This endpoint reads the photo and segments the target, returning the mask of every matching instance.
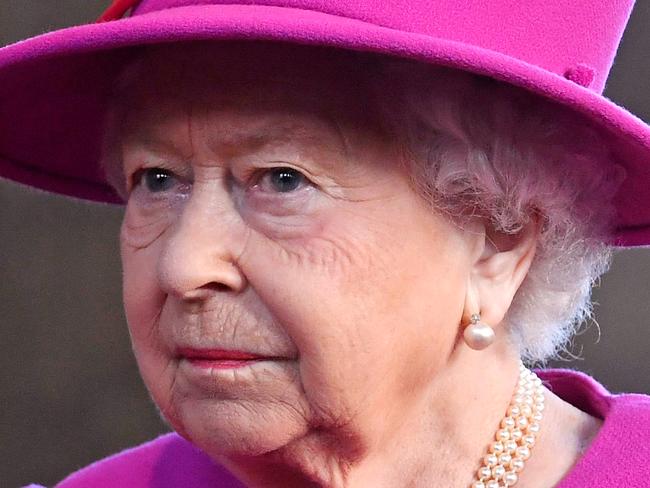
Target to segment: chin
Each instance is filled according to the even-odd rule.
[[[178,415],[178,419],[168,419],[174,429],[213,458],[223,456],[260,456],[280,449],[306,434],[308,430],[306,422],[302,419],[297,419],[294,412],[288,412],[287,406],[275,406],[235,400],[187,400],[176,409]]]

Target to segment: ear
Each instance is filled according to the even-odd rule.
[[[493,327],[497,326],[503,319],[510,306],[515,295],[529,270],[534,257],[537,244],[539,238],[540,220],[538,215],[534,214],[526,225],[517,234],[508,234],[494,230],[490,224],[484,225],[478,241],[475,254],[476,258],[473,264],[468,277],[468,283],[463,320],[468,324],[473,313],[480,313],[481,321]]]

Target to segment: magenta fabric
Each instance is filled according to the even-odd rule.
[[[489,76],[527,89],[575,109],[601,128],[612,149],[611,162],[624,166],[627,176],[616,200],[620,224],[613,244],[623,246],[650,245],[650,126],[601,95],[622,34],[633,5],[633,0],[436,0],[142,0],[129,18],[80,26],[49,33],[0,49],[0,176],[46,190],[95,201],[120,203],[98,168],[103,114],[113,77],[137,45],[172,41],[241,39],[281,41],[380,52],[453,67]]]
[[[583,373],[566,369],[548,369],[535,371],[554,393],[583,411],[604,420],[601,429],[585,453],[568,474],[555,488],[650,488],[650,396],[638,394],[612,394],[594,379]],[[116,487],[143,488],[244,488],[243,484],[237,481],[228,471],[212,462],[205,454],[177,435],[172,433],[160,437],[150,442],[97,462],[73,474],[55,488],[112,488]]]

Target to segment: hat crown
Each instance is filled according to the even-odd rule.
[[[602,92],[624,29],[634,4],[634,0],[448,0],[358,0],[354,2],[347,0],[141,0],[132,13],[136,16],[170,8],[197,5],[239,5],[284,7],[320,12],[343,18],[354,19],[401,31],[419,34],[478,47],[504,54],[567,78],[598,93]]]

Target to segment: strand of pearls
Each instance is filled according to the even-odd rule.
[[[490,445],[488,452],[483,459],[482,465],[478,470],[471,488],[506,488],[516,484],[519,477],[518,473],[524,468],[525,461],[529,458],[539,430],[544,408],[544,389],[541,381],[536,374],[526,368],[520,360],[518,383],[505,417],[501,420],[500,429],[496,432],[495,439]]]

